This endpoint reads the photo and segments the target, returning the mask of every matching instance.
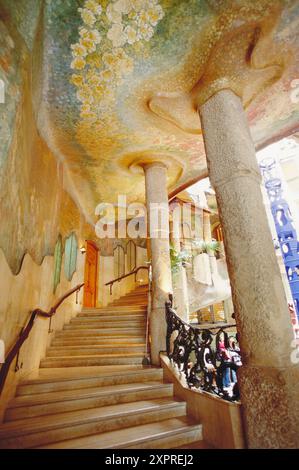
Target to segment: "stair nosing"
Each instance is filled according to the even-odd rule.
[[[27,407],[32,407],[58,403],[97,398],[105,397],[106,395],[110,395],[112,391],[108,390],[103,391],[97,390],[104,387],[88,387],[81,390],[81,395],[85,390],[85,394],[89,389],[89,394],[93,389],[98,391],[92,395],[84,396],[71,396],[66,398],[52,397],[52,401],[44,402],[45,401],[34,403],[15,403],[14,401],[19,398],[24,398],[24,396],[14,398],[11,403],[10,402],[5,410],[12,410]],[[139,383],[132,383],[138,385],[143,385],[143,387],[139,387],[137,390],[134,388],[125,388],[115,391],[114,394],[120,395],[132,393],[137,393],[151,390],[162,389],[167,389],[172,388],[173,384],[171,383],[153,383],[149,382],[145,384],[143,382]],[[49,392],[47,395],[48,399],[50,399],[52,393],[63,393],[61,392]],[[118,384],[121,386],[130,384]],[[79,393],[80,388],[77,392]]]
[[[111,408],[105,416],[105,409],[109,408],[118,407],[118,408],[125,407],[128,403],[122,404],[108,405],[101,407],[97,407],[85,410],[80,410],[81,413],[87,411],[95,413],[95,410],[99,410],[103,411],[103,416],[91,416],[80,418],[73,417],[73,420],[67,420],[67,418],[72,418],[71,414],[76,414],[79,410],[60,413],[53,413],[51,416],[65,415],[66,421],[64,422],[48,424],[46,423],[39,425],[34,429],[6,429],[11,422],[16,426],[21,425],[17,422],[22,422],[21,424],[25,424],[24,421],[41,419],[40,417],[26,418],[19,420],[15,420],[3,423],[2,428],[0,426],[0,440],[11,439],[14,437],[20,437],[26,435],[30,435],[42,432],[52,431],[78,425],[91,424],[95,422],[99,422],[141,413],[150,413],[162,409],[182,408],[186,406],[186,402],[167,397],[165,399],[165,403],[155,403],[144,408],[141,407],[133,410],[113,411]],[[10,433],[2,438],[1,437],[1,432]],[[138,402],[128,402],[131,403],[136,403],[137,408],[143,401]],[[155,399],[151,400],[154,402]]]

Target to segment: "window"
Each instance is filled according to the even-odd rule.
[[[133,271],[136,267],[136,247],[135,243],[131,240],[127,243],[127,271],[129,272]]]
[[[125,273],[125,252],[124,248],[120,245],[119,246],[118,244],[114,250],[114,274],[115,278],[117,278],[122,277]]]
[[[66,240],[65,245],[65,257],[64,268],[66,277],[70,282],[71,280],[73,275],[76,270],[77,257],[77,253],[78,247],[76,236],[73,232]]]
[[[62,260],[62,239],[60,234],[59,236],[55,246],[54,257],[54,270],[53,289],[53,293],[55,293],[58,285],[59,285],[60,281],[61,270]]]

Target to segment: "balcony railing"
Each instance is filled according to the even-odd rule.
[[[166,342],[167,354],[172,366],[181,374],[184,374],[187,386],[191,388],[212,393],[226,400],[233,401],[239,400],[239,392],[236,372],[241,363],[240,349],[237,346],[237,337],[231,332],[230,337],[226,330],[234,329],[235,323],[206,328],[192,326],[179,318],[172,306],[172,297],[166,304],[166,315],[167,329]]]

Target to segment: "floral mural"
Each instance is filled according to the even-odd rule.
[[[164,16],[163,9],[157,0],[119,0],[108,3],[107,7],[103,9],[97,0],[85,0],[83,7],[79,9],[83,24],[79,29],[79,39],[77,43],[71,45],[73,59],[70,66],[75,72],[71,78],[71,83],[77,87],[77,97],[81,104],[80,116],[85,119],[95,121],[102,118],[103,109],[108,109],[114,97],[114,88],[122,84],[124,77],[132,73],[134,66],[134,61],[130,54],[130,49],[137,44],[140,48],[153,37],[156,27]]]

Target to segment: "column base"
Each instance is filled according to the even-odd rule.
[[[242,366],[238,372],[238,380],[241,392],[241,397],[242,407],[244,411],[244,426],[247,437],[247,442],[248,448],[299,448],[299,367],[296,365],[283,368],[260,367]]]

